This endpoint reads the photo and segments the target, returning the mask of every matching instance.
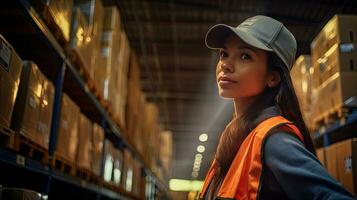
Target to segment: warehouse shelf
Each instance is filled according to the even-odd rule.
[[[330,125],[326,127],[322,127],[317,131],[313,134],[313,136],[319,147],[325,147],[333,143],[347,139],[352,138],[357,136],[357,134],[355,130],[357,129],[357,110],[354,110],[354,111],[345,117],[340,119],[337,119],[335,122]]]
[[[36,178],[37,180],[40,174],[42,177],[42,188],[36,188],[36,184],[31,186],[35,188],[31,188],[46,194],[51,194],[51,191],[45,191],[53,187],[46,187],[48,180],[53,179],[52,182],[53,185],[53,180],[67,184],[76,186],[83,189],[110,199],[130,199],[120,194],[81,179],[64,174],[64,173],[42,164],[37,161],[24,157],[14,152],[4,149],[0,149],[0,158],[1,168],[3,176],[3,181],[7,179],[5,175],[9,176],[8,180],[16,178],[19,178],[23,180],[28,179],[33,179],[33,173],[29,174],[29,177],[25,176],[25,177],[17,175],[15,178],[11,172],[16,168],[20,168],[28,172],[32,172],[36,173]],[[5,163],[9,168],[3,168]],[[22,185],[25,187],[28,185]],[[20,181],[23,183],[25,181]]]
[[[69,60],[63,48],[58,42],[47,26],[36,11],[32,6],[29,1],[24,0],[10,1],[2,1],[2,6],[0,14],[0,21],[2,25],[0,29],[0,33],[4,35],[23,59],[33,60],[38,65],[41,70],[55,85],[55,94],[51,130],[49,148],[49,155],[53,156],[55,149],[56,138],[59,122],[62,92],[66,92],[80,107],[82,112],[93,121],[102,125],[105,130],[105,136],[113,141],[116,147],[125,148],[129,149],[136,159],[139,159],[143,166],[145,165],[139,154],[122,136],[121,130],[111,118],[94,94],[90,91],[84,78],[73,64]],[[96,191],[96,186],[84,182],[73,177],[60,175],[55,172],[52,174],[48,166],[44,166],[30,159],[24,158],[26,170],[35,172],[61,180],[66,183],[71,183],[83,188],[92,188],[88,190],[98,193],[104,193],[111,198],[122,198],[116,193],[105,188],[100,188]],[[7,163],[16,164],[16,158],[23,159],[19,155],[0,149],[1,161]],[[149,168],[144,167],[145,174],[153,178],[155,183],[159,189],[165,193],[168,193],[168,186],[158,180]]]

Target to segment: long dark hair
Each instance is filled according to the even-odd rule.
[[[239,148],[243,141],[253,128],[253,122],[261,113],[264,108],[274,105],[277,105],[280,109],[282,116],[288,120],[294,122],[302,134],[305,142],[305,146],[311,153],[315,154],[315,148],[308,129],[302,116],[298,100],[292,82],[289,71],[279,57],[273,53],[268,52],[268,64],[267,62],[268,71],[277,71],[280,75],[280,83],[275,87],[267,87],[258,95],[256,97],[254,101],[239,118],[239,119],[234,116],[230,123],[226,127],[220,137],[215,156],[217,172],[215,177],[213,179],[213,188],[209,193],[209,199],[213,199],[215,191],[217,188],[219,183],[225,176]]]

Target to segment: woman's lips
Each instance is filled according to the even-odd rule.
[[[218,82],[219,86],[224,89],[225,88],[229,87],[238,82],[236,81],[235,81],[227,77],[223,76],[221,76],[220,78],[219,76]]]

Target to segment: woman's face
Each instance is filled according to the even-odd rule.
[[[225,40],[224,47],[219,50],[219,61],[216,68],[216,78],[220,96],[226,98],[231,98],[238,99],[244,97],[254,96],[263,91],[267,84],[267,55],[266,51],[254,48],[244,42],[238,37],[234,35],[231,35]]]

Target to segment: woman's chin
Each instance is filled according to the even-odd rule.
[[[236,98],[236,95],[232,93],[232,92],[228,90],[224,90],[220,89],[219,92],[219,96],[223,98],[228,99]]]

